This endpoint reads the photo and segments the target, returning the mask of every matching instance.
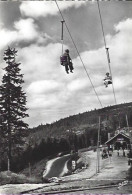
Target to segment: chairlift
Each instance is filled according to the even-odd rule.
[[[109,84],[112,84],[112,78],[108,72],[107,71],[106,76],[104,79],[104,83],[105,87],[108,87]]]

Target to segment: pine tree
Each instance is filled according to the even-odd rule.
[[[19,68],[20,64],[21,63],[16,63],[16,59],[15,58],[17,54],[16,50],[9,47],[8,48],[4,53],[4,61],[5,61],[7,65],[4,69],[5,73],[2,79],[2,84],[0,87],[0,132],[2,139],[2,144],[4,148],[4,149],[7,153],[8,159],[8,168],[10,171],[11,160],[12,154],[12,150],[18,148],[16,149],[20,149],[19,146],[21,146],[24,142],[23,137],[25,136],[28,125],[23,120],[23,118],[28,117],[28,114],[26,114],[27,109],[26,106],[26,95],[22,89],[22,86],[21,86],[24,82],[23,78],[23,74],[20,74],[21,69]]]

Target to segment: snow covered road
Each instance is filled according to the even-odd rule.
[[[43,174],[43,177],[51,178],[52,177],[58,177],[62,176],[66,173],[68,172],[67,165],[67,163],[70,158],[70,154],[67,155],[53,159],[47,162],[46,169]]]

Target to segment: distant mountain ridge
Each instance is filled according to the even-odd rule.
[[[125,127],[127,126],[126,119],[126,115],[127,113],[129,124],[129,126],[132,126],[132,102],[128,103],[126,103],[110,106],[109,106],[99,109],[97,109],[89,111],[79,114],[67,117],[59,120],[50,124],[42,125],[42,124],[37,127],[36,127],[29,129],[29,138],[32,143],[33,144],[37,143],[37,144],[41,142],[41,140],[50,137],[58,138],[65,137],[67,133],[66,134],[67,130],[68,130],[76,132],[81,132],[88,131],[92,129],[98,130],[98,126],[99,116],[101,117],[101,127],[103,131],[106,131],[111,132],[115,131],[117,127]]]

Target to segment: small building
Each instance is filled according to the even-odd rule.
[[[117,134],[115,134],[115,136],[109,139],[106,143],[106,146],[107,144],[108,148],[112,148],[117,150],[120,149],[129,149],[130,143],[130,139],[129,135],[122,133],[124,132],[120,132]]]

